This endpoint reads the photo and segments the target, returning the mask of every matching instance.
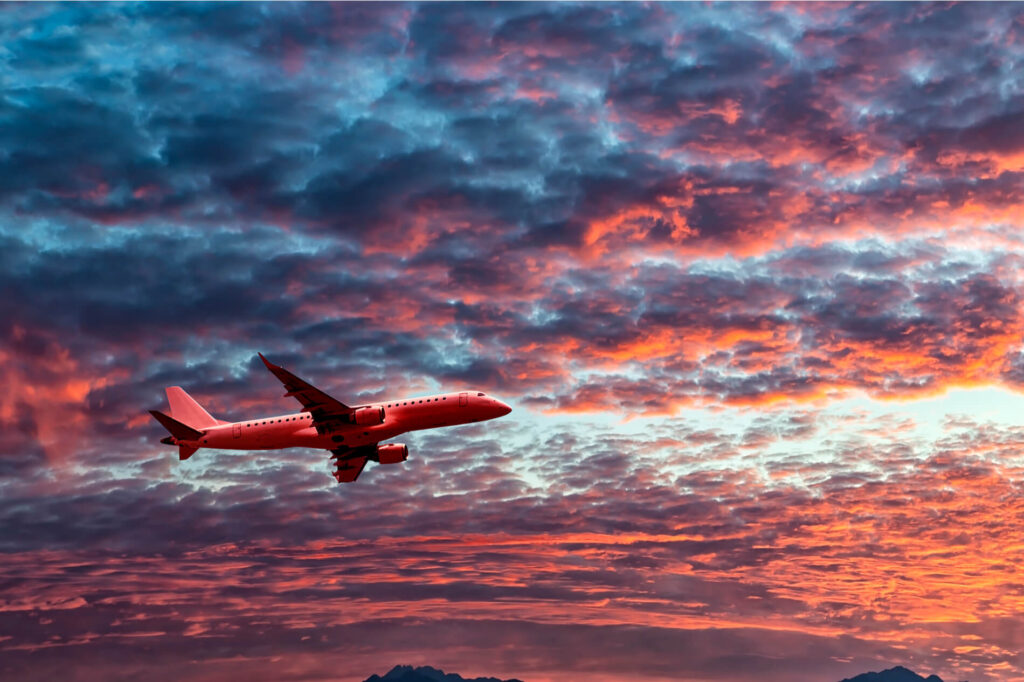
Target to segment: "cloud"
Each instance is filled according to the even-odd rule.
[[[808,679],[849,669],[820,655],[821,646],[860,661],[899,657],[891,642],[931,642],[936,653],[911,655],[916,666],[941,667],[941,651],[985,638],[987,647],[961,655],[957,669],[993,678],[1014,641],[1013,631],[992,631],[1016,611],[1012,551],[1002,540],[1013,523],[1012,498],[1021,470],[995,453],[1019,443],[1022,434],[965,424],[938,441],[903,440],[915,455],[887,461],[885,477],[861,474],[862,456],[838,451],[828,467],[764,477],[754,468],[711,468],[666,481],[646,471],[678,446],[598,434],[545,442],[547,493],[516,480],[516,451],[468,434],[463,448],[427,459],[428,441],[421,442],[408,469],[392,475],[378,468],[370,472],[375,485],[343,490],[313,482],[301,459],[258,462],[261,471],[240,471],[214,491],[201,480],[148,485],[120,478],[96,479],[48,500],[31,495],[27,484],[7,488],[5,545],[22,549],[13,554],[2,617],[14,665],[34,666],[40,650],[121,652],[143,634],[176,671],[176,649],[187,646],[209,674],[217,674],[213,651],[228,645],[254,664],[267,633],[294,666],[307,654],[342,655],[336,639],[355,627],[394,627],[412,634],[428,622],[440,633],[482,626],[481,640],[462,645],[469,662],[500,632],[522,632],[518,652],[535,650],[550,665],[561,637],[574,637],[586,655],[556,664],[581,674],[594,668],[625,673],[638,662],[633,648],[606,647],[607,637],[635,636],[670,647],[701,641],[702,656],[677,655],[641,666],[643,675],[665,675],[666,665],[723,679],[741,679],[756,662],[772,657],[770,646],[748,660],[725,654],[751,638],[787,646],[786,665],[800,666]],[[378,644],[343,668],[355,675],[362,661],[395,655],[392,644]],[[874,448],[882,464],[901,438],[895,434]],[[43,620],[59,622],[60,640],[50,640]],[[809,444],[812,433],[800,430],[786,437]],[[384,495],[390,502],[367,514],[368,504]],[[213,465],[224,470],[230,456],[216,457]],[[495,673],[514,669],[508,660]]]
[[[790,679],[839,678],[896,660],[958,679],[1008,679],[1019,672],[1015,530],[1019,432],[985,420],[1011,398],[923,427],[910,414],[960,389],[1022,386],[1019,110],[1020,13],[1013,4],[817,5],[370,5],[9,5],[0,19],[5,84],[0,119],[0,381],[0,545],[11,576],[0,590],[3,675],[38,680],[59,668],[118,678],[157,661],[168,677],[274,676],[367,676],[400,660],[538,681],[571,675],[748,679],[754,669]],[[164,386],[183,385],[225,420],[290,409],[254,355],[258,350],[348,402],[473,386],[515,404],[508,421],[411,435],[408,464],[367,470],[368,485],[335,488],[319,452],[213,453],[178,464],[144,409],[160,405]]]

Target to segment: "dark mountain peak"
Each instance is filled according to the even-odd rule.
[[[397,665],[382,677],[375,674],[368,678],[363,682],[522,682],[518,680],[501,680],[492,677],[467,679],[453,673],[446,674],[444,671],[427,666],[423,666],[415,668],[407,665]]]
[[[880,672],[871,672],[858,675],[852,678],[845,679],[841,682],[944,682],[936,675],[931,675],[925,678],[902,666],[897,666]]]

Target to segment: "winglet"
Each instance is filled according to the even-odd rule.
[[[266,359],[262,354],[263,353],[258,353],[259,356],[262,361],[268,370],[272,370],[275,366]]]

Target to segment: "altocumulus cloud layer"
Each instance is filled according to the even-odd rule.
[[[839,679],[891,661],[974,681],[1024,679],[1020,531],[1023,431],[997,414],[1024,384],[1021,215],[1024,12],[1015,4],[722,5],[326,4],[3,5],[0,9],[0,436],[0,673],[16,679],[183,679],[361,679],[401,661],[520,679]],[[279,387],[254,359],[256,350],[351,401],[469,386],[493,392],[518,408],[502,422],[414,436],[407,466],[370,469],[357,486],[337,487],[314,452],[201,454],[179,466],[143,409],[160,405],[164,385],[183,384],[224,419],[283,411]]]

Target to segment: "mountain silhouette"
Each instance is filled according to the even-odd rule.
[[[485,677],[468,679],[453,673],[446,674],[441,670],[426,666],[414,668],[411,666],[397,665],[382,677],[375,674],[368,678],[363,682],[522,682],[518,680],[501,680],[491,677]]]
[[[840,682],[944,682],[936,675],[931,675],[926,678],[902,666],[899,666],[878,672],[871,672],[858,675],[852,678],[847,678]]]
[[[428,666],[416,667],[405,665],[397,665],[382,677],[375,674],[368,678],[363,682],[522,682],[516,679],[502,680],[492,677],[466,678],[454,673],[448,673]],[[869,672],[845,679],[840,682],[944,682],[937,674],[924,677],[902,666],[897,666],[880,672]]]

